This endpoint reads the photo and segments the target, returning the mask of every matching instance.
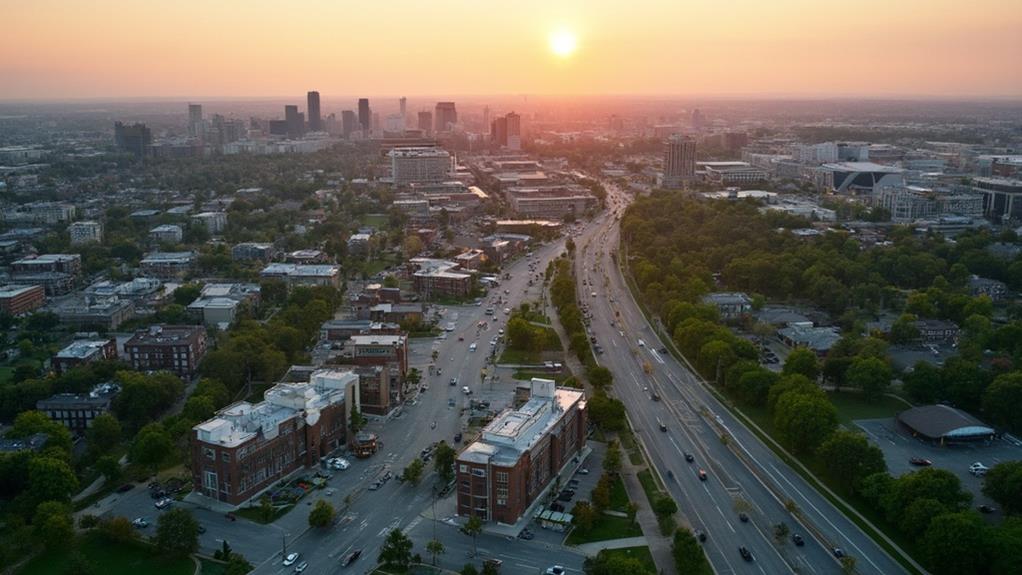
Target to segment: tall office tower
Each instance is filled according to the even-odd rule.
[[[380,114],[377,112],[371,112],[372,124],[372,133],[375,135],[379,135],[381,132],[381,123]]]
[[[356,116],[354,111],[348,110],[344,110],[342,113],[342,133],[344,138],[350,138],[351,133],[355,131],[356,127]]]
[[[371,118],[369,106],[369,100],[366,98],[360,98],[358,101],[358,118],[360,130],[362,131],[364,137],[368,135],[370,127]]]
[[[406,97],[401,97],[399,100],[399,108],[401,117],[404,118],[406,115],[406,107],[407,101]]]
[[[203,118],[202,105],[198,104],[189,104],[188,107],[189,118],[188,125],[188,133],[190,137],[197,138],[203,138]]]
[[[490,108],[487,106],[485,106],[483,112],[483,123],[484,129],[489,126],[491,126],[490,113]]]
[[[318,132],[323,130],[320,107],[320,96],[318,91],[309,91],[307,94],[307,110],[309,130],[310,131]]]
[[[507,120],[506,116],[498,116],[491,122],[490,141],[500,147],[503,147],[507,145]]]
[[[131,125],[126,125],[120,122],[115,122],[115,143],[117,147],[125,151],[132,153],[138,158],[146,158],[149,154],[152,140],[151,131],[145,124],[139,123]]]
[[[696,143],[693,138],[676,135],[671,137],[666,141],[663,172],[663,187],[670,189],[677,189],[683,187],[685,181],[692,179],[695,174],[695,165]]]
[[[298,112],[298,108],[297,105],[285,105],[285,120],[287,124],[287,135],[292,138],[296,138],[301,137],[304,131],[304,115]]]
[[[418,114],[418,129],[425,135],[430,134],[432,130],[433,116],[431,112],[427,111],[420,111]]]
[[[450,131],[453,125],[457,124],[457,113],[454,102],[438,102],[435,107],[435,113],[434,117],[435,123],[435,131],[438,133]]]
[[[521,116],[514,112],[510,112],[505,116],[506,122],[506,126],[507,140],[506,145],[509,150],[521,150]]]

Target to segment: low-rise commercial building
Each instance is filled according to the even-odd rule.
[[[149,238],[152,243],[157,244],[178,244],[182,242],[183,238],[183,230],[180,226],[172,224],[164,224],[151,229],[149,233]]]
[[[408,261],[416,270],[412,272],[413,286],[417,293],[427,300],[439,297],[464,297],[470,294],[474,284],[474,275],[460,271],[460,266],[454,262],[429,258],[414,258]]]
[[[841,337],[839,329],[835,327],[815,327],[812,322],[790,322],[787,327],[782,328],[777,331],[778,338],[789,347],[806,347],[821,356],[825,355],[830,349]]]
[[[767,171],[746,162],[734,161],[723,161],[721,162],[696,162],[697,169],[702,171],[704,176],[707,181],[721,185],[736,185],[759,182],[767,179]]]
[[[135,310],[133,301],[116,298],[93,298],[88,295],[84,298],[62,304],[54,310],[62,324],[80,328],[112,330],[116,329],[122,324],[134,318]]]
[[[483,520],[509,524],[515,524],[558,475],[584,447],[587,428],[586,402],[582,390],[570,388],[557,388],[552,380],[533,378],[529,400],[517,409],[507,409],[494,418],[482,431],[480,438],[458,455],[456,462],[457,514],[463,517],[474,516]]]
[[[215,417],[195,426],[191,438],[193,488],[195,492],[228,505],[240,505],[298,469],[317,466],[321,458],[348,442],[348,423],[352,407],[358,407],[358,377],[354,372],[345,370],[322,370],[313,373],[308,382],[278,384],[265,393],[264,401],[254,404],[244,401],[233,404],[218,412]]]
[[[68,226],[71,245],[79,245],[89,243],[97,243],[102,241],[102,224],[95,221],[82,221],[73,223]]]
[[[402,379],[408,372],[408,352],[407,337],[402,335],[368,334],[369,335],[353,335],[345,343],[344,349],[345,353],[344,358],[353,364],[365,366],[393,364],[397,365]]]
[[[703,297],[703,302],[712,305],[716,306],[721,318],[725,320],[733,320],[738,319],[752,311],[752,300],[745,294],[741,292],[718,292],[709,294]]]
[[[271,261],[276,255],[277,252],[272,243],[265,243],[248,242],[238,244],[232,247],[232,259],[240,261],[249,261],[253,260],[267,262]]]
[[[43,254],[19,259],[11,263],[10,272],[12,283],[24,285],[42,285],[47,296],[62,295],[68,293],[74,289],[81,274],[81,257],[77,254]]]
[[[149,252],[140,262],[140,269],[145,276],[166,279],[182,278],[190,272],[195,262],[195,253],[190,251],[184,252]]]
[[[302,285],[307,286],[326,286],[339,288],[341,281],[341,268],[337,265],[311,265],[284,263],[272,263],[264,268],[259,275],[263,278],[271,278],[282,279],[290,286]]]
[[[135,370],[142,371],[157,371],[164,370],[172,372],[182,377],[190,377],[196,373],[199,363],[206,353],[207,330],[201,326],[179,325],[154,325],[145,330],[137,331],[124,345],[125,356]]]
[[[43,305],[45,301],[45,291],[42,285],[10,285],[0,287],[0,312],[14,316],[19,316],[34,311]]]
[[[218,234],[223,232],[227,224],[227,213],[220,211],[214,212],[204,212],[191,216],[192,221],[202,224],[210,234]]]

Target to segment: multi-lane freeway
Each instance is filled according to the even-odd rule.
[[[604,351],[597,359],[615,375],[614,394],[625,403],[630,420],[666,486],[679,505],[681,515],[694,527],[708,533],[705,549],[716,573],[841,573],[842,567],[832,552],[835,547],[854,558],[857,573],[904,573],[903,567],[770,450],[758,438],[727,411],[686,366],[674,358],[640,312],[611,254],[619,244],[619,223],[612,214],[597,219],[574,239],[577,246],[576,268],[580,301],[588,306],[592,316],[590,331]],[[774,526],[782,522],[804,538],[805,545],[796,547],[789,536],[778,541],[774,535]],[[626,199],[620,190],[608,185],[610,206],[623,206]],[[796,520],[784,504],[792,500],[806,520],[804,524]],[[737,551],[742,545],[752,552],[753,561],[745,561]],[[694,457],[692,463],[685,461],[686,452]],[[700,480],[699,470],[705,471],[706,480]],[[746,514],[747,521],[740,520],[739,512]]]

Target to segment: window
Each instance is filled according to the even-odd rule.
[[[230,452],[225,451],[221,453],[221,458],[223,462],[230,462],[231,458]]]
[[[460,464],[459,467],[459,472],[464,473],[468,473],[468,466],[465,464]]]
[[[508,476],[509,476],[508,472],[496,472],[496,480],[497,484],[501,484],[506,485],[508,482]]]
[[[471,471],[472,475],[478,477],[486,477],[486,471],[485,469],[473,468]]]
[[[216,453],[214,449],[206,448],[203,449],[205,457],[210,460],[214,460],[215,462]]]

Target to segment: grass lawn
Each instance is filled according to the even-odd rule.
[[[618,474],[611,484],[610,493],[610,509],[624,512],[626,511],[629,500],[626,489],[620,476]]]
[[[136,575],[141,572],[150,575],[192,575],[194,571],[194,562],[189,558],[168,559],[160,557],[151,546],[140,542],[119,544],[108,541],[97,533],[88,533],[80,540],[79,549],[92,565],[94,572],[106,575]],[[25,565],[20,572],[23,575],[62,575],[68,572],[72,552],[68,551],[48,552],[41,554]]]
[[[637,523],[633,524],[626,518],[604,515],[600,515],[589,532],[582,534],[577,528],[572,531],[567,540],[568,545],[577,545],[592,542],[642,536],[642,532]]]
[[[649,469],[638,472],[637,476],[641,483],[651,506],[657,498],[659,498],[662,492],[656,480]]]
[[[858,392],[845,390],[841,392],[827,392],[828,397],[837,409],[840,422],[848,426],[852,426],[854,420],[865,419],[892,418],[902,411],[909,409],[911,405],[902,400],[884,395],[875,403],[866,403]]]
[[[505,348],[497,362],[501,364],[529,364],[533,365],[542,363],[541,354],[531,351],[524,351]]]
[[[637,559],[652,573],[657,572],[656,566],[648,546],[633,547],[614,549],[606,549],[600,552],[610,556],[617,556]]]
[[[380,228],[384,228],[388,226],[389,220],[389,216],[386,214],[366,214],[361,217],[362,225]]]
[[[644,462],[642,454],[634,437],[630,430],[626,430],[618,434],[621,444],[624,448],[632,465],[642,465]]]
[[[257,523],[263,524],[267,524],[271,523],[291,510],[295,506],[291,504],[283,506],[275,507],[273,516],[266,522],[258,505],[254,506],[240,508],[235,512],[239,516]]]

